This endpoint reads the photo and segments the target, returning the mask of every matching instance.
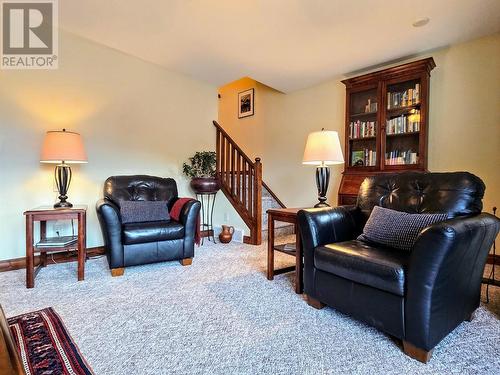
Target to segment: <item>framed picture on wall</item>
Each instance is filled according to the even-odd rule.
[[[254,88],[238,93],[238,118],[242,118],[254,115]]]

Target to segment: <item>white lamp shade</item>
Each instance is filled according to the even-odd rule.
[[[77,133],[63,130],[64,131],[48,131],[45,137],[40,158],[40,162],[45,163],[62,163],[63,161],[66,163],[87,163],[87,156],[84,147],[81,135]]]
[[[323,165],[340,164],[344,163],[344,160],[338,134],[336,131],[332,131],[322,130],[324,131],[313,132],[309,134],[307,140],[303,158],[303,164],[314,165]]]

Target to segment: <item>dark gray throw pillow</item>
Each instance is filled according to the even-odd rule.
[[[156,221],[162,221],[170,219],[167,203],[167,201],[120,201],[120,211],[122,223],[134,223]]]
[[[372,211],[363,230],[363,234],[358,237],[358,240],[366,241],[397,249],[408,251],[412,249],[415,242],[420,232],[429,225],[446,220],[448,214],[412,214],[393,210],[377,206],[375,206]]]

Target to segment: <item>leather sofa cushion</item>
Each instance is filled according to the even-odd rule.
[[[401,296],[405,296],[405,282],[406,266],[409,260],[409,253],[371,245],[357,240],[351,240],[317,247],[314,251],[314,264],[317,269],[334,274],[349,280],[373,287]]]
[[[440,173],[404,172],[400,173],[382,173],[366,178],[360,187],[357,201],[357,205],[361,210],[366,221],[375,205],[399,211],[411,213],[447,213],[449,218],[468,215],[479,214],[482,209],[482,200],[485,190],[485,185],[479,177],[466,172]]]
[[[177,222],[172,220],[168,221],[157,221],[153,222],[131,223],[123,225],[123,241],[126,245],[161,241],[179,239],[184,238],[184,226]]]
[[[163,178],[154,176],[142,175],[132,175],[130,176],[112,176],[107,179],[104,184],[104,198],[110,200],[119,207],[122,201],[167,201],[169,210],[178,196],[176,181],[171,178]]]

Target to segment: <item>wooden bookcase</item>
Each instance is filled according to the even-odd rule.
[[[423,171],[427,170],[427,145],[429,98],[430,71],[436,66],[432,57],[341,81],[346,85],[345,166],[339,190],[338,204],[354,204],[361,184],[365,177],[378,173],[414,170]]]

